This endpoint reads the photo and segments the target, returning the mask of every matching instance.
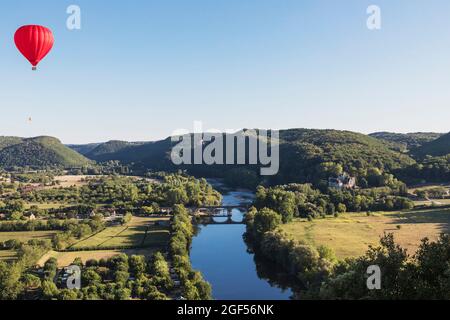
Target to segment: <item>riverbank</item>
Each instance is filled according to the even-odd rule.
[[[243,237],[246,231],[245,224],[235,225],[222,224],[218,225],[199,225],[191,247],[191,261],[193,268],[202,272],[204,278],[211,284],[213,298],[219,300],[231,300],[235,299],[250,300],[258,299],[265,300],[289,300],[293,294],[288,287],[274,281],[268,276],[275,273],[274,266],[257,259],[247,246]],[[253,203],[254,195],[250,190],[223,188],[218,188],[216,184],[221,182],[208,180],[217,189],[222,190],[223,206],[246,205]],[[242,221],[246,212],[241,209],[232,209],[232,221]],[[217,221],[221,221],[227,218],[213,218]]]

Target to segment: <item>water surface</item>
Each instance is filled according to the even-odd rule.
[[[201,271],[204,277],[213,286],[213,299],[224,300],[236,299],[241,300],[285,300],[290,298],[292,294],[291,289],[282,289],[275,283],[270,284],[268,280],[260,278],[257,266],[254,260],[254,255],[248,252],[243,237],[245,230],[245,225],[235,225],[226,224],[222,225],[215,225],[199,226],[199,233],[193,240],[191,255],[191,259],[194,269]],[[251,192],[240,190],[227,193],[223,195],[223,205],[239,205],[243,203],[251,203],[253,196]],[[244,212],[234,209],[233,214],[233,221],[242,221]],[[215,218],[219,223],[227,218]],[[267,274],[267,266],[263,267]]]

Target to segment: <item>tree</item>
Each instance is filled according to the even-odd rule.
[[[262,235],[266,232],[272,231],[276,229],[282,222],[281,216],[274,211],[265,207],[264,209],[258,211],[254,217],[254,221],[253,228],[257,235]]]
[[[27,290],[32,289],[36,289],[40,287],[41,283],[41,282],[40,278],[32,274],[28,274],[28,273],[24,275],[22,279],[22,282],[24,286]]]
[[[47,280],[53,281],[56,276],[58,265],[57,261],[55,258],[51,258],[45,262],[43,270],[44,270],[44,278]]]
[[[20,264],[16,263],[9,264],[0,260],[0,300],[15,300],[19,296],[23,289],[23,286],[20,280],[22,273],[22,268]]]
[[[59,293],[59,291],[57,287],[53,281],[47,280],[43,280],[42,283],[41,288],[42,286],[42,292],[45,299],[53,299],[57,297]]]
[[[124,285],[126,284],[130,277],[130,275],[128,272],[124,271],[116,271],[114,275],[114,281],[117,283]]]
[[[100,284],[101,284],[102,280],[101,276],[92,268],[88,268],[81,273],[82,277],[81,278],[83,286],[96,286]]]
[[[62,291],[61,289],[58,298],[59,300],[63,300],[68,301],[78,300],[78,294],[75,290],[63,289]]]
[[[115,292],[115,299],[118,300],[129,300],[131,297],[131,290],[127,288],[117,288]]]
[[[129,213],[126,213],[124,217],[123,217],[121,222],[122,224],[123,225],[127,225],[130,221],[131,223],[132,217],[133,217],[131,213],[127,212]]]
[[[147,265],[146,263],[145,256],[142,256],[132,255],[129,260],[130,272],[137,278],[143,276],[146,270]]]

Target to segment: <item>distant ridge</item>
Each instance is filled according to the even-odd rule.
[[[116,140],[112,140],[105,143],[99,144],[94,148],[85,153],[85,156],[93,160],[103,162],[101,161],[106,161],[111,160],[111,156],[120,152],[125,149],[134,147],[144,144],[137,142],[129,142]]]
[[[423,132],[408,133],[404,134],[400,133],[384,132],[378,132],[368,135],[370,136],[389,143],[391,144],[391,146],[401,151],[405,151],[414,149],[418,148],[427,143],[437,139],[443,135],[443,133]]]
[[[422,146],[412,151],[412,154],[418,157],[424,157],[428,155],[431,156],[444,156],[450,154],[450,133],[448,133],[435,140],[425,144]]]
[[[392,149],[386,142],[364,134],[347,131],[303,129],[280,130],[280,171],[278,175],[269,179],[277,179],[276,183],[295,182],[316,182],[321,179],[328,179],[321,169],[321,164],[328,162],[341,164],[346,171],[353,172],[364,172],[365,168],[376,167],[389,171],[405,167],[416,162],[407,155]],[[174,166],[169,158],[172,146],[171,137],[161,141],[142,143],[134,143],[119,141],[112,141],[98,146],[85,155],[89,158],[98,161],[118,160],[125,164],[133,164],[140,168],[154,170],[171,170],[184,169],[191,173],[202,176],[221,176],[238,168],[256,172],[257,167],[248,165],[207,166],[197,165],[184,165],[180,167]]]
[[[89,164],[91,161],[75,151],[65,146],[56,138],[44,136],[32,138],[8,137],[0,137],[0,166],[5,167],[19,166],[22,167],[26,166],[35,167],[53,166],[74,167]]]

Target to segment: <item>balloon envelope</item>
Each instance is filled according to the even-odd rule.
[[[51,30],[45,27],[36,25],[27,25],[19,28],[14,35],[14,39],[16,46],[18,49],[32,65],[34,70],[39,63],[50,51],[53,47],[54,41],[53,35]]]

